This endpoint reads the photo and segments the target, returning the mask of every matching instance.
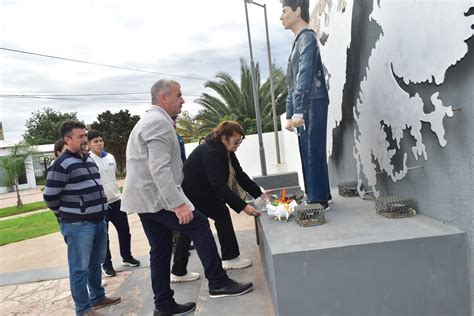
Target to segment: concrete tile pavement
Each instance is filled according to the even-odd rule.
[[[74,315],[68,284],[66,248],[60,232],[0,247],[0,286],[0,315],[32,314],[39,315]],[[120,260],[117,235],[114,228],[110,228],[111,248],[114,265],[119,272],[117,277],[111,278],[105,278],[107,293],[113,295],[117,293],[123,297],[124,302],[114,307],[110,307],[110,312],[105,309],[106,314],[148,315],[152,313],[153,305],[153,296],[149,279],[148,258],[149,246],[137,215],[131,214],[129,218],[132,237],[132,249],[133,255],[143,262],[141,268],[126,268],[119,265]],[[257,310],[264,307],[258,304],[270,305],[269,295],[258,252],[258,247],[255,242],[254,219],[244,214],[237,214],[231,211],[235,228],[241,241],[241,233],[245,238],[245,243],[241,243],[242,256],[246,257],[250,256],[254,262],[254,267],[260,269],[259,291],[252,294],[252,304]],[[176,299],[180,302],[198,300],[202,295],[207,298],[207,293],[201,294],[202,281],[174,285]],[[241,270],[238,280],[251,281],[255,279],[256,273],[253,268]],[[202,267],[194,251],[189,266],[191,271],[198,271],[203,275]],[[240,314],[234,310],[226,313],[230,315]],[[271,308],[265,315],[269,315],[273,313]],[[210,227],[214,229],[212,222]]]
[[[0,268],[1,274],[15,272],[45,269],[55,267],[67,266],[67,257],[66,246],[60,232],[10,244],[0,247]],[[128,217],[130,226],[132,238],[132,252],[133,256],[138,257],[148,256],[149,246],[140,221],[138,215],[130,213]],[[254,229],[254,219],[244,214],[237,214],[231,210],[235,231]],[[119,261],[120,257],[117,233],[114,226],[110,225],[109,231],[110,245],[113,260]],[[215,228],[212,221],[210,221],[211,230],[215,233]],[[117,268],[120,267],[116,264]]]
[[[22,284],[14,284],[0,287],[0,315],[56,315],[60,316],[65,315],[75,315],[74,307],[69,288],[69,280],[66,278],[58,279],[39,282],[35,282]],[[105,287],[108,294],[116,292],[121,285],[131,276],[132,271],[125,271],[107,281]]]
[[[23,241],[10,244],[0,247],[0,263],[1,273],[7,273],[34,270],[38,270],[56,267],[67,266],[67,256],[66,247],[62,235],[58,232]],[[128,216],[131,229],[132,239],[132,251],[133,255],[138,257],[148,255],[148,243],[137,214],[132,214]],[[111,250],[113,259],[120,259],[117,234],[112,224],[110,230]]]

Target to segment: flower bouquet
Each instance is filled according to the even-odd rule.
[[[275,220],[286,222],[294,211],[294,209],[298,204],[296,197],[296,195],[287,197],[285,188],[282,192],[280,198],[272,194],[272,201],[266,205],[266,209],[269,215]],[[305,195],[301,195],[301,199],[302,197]]]

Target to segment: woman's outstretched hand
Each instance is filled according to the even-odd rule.
[[[252,206],[248,204],[247,204],[245,208],[243,210],[247,215],[252,216],[259,216],[262,214]]]

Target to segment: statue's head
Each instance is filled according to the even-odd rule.
[[[299,8],[300,12],[300,18],[306,22],[307,23],[309,23],[309,17],[310,19],[309,10],[309,0],[280,0],[280,3],[281,1],[283,7],[290,7],[292,11],[297,11]]]

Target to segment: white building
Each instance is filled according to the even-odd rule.
[[[29,162],[26,167],[26,175],[19,178],[19,188],[20,190],[24,189],[35,188],[36,184],[35,175],[33,169],[32,157],[27,157]],[[4,140],[0,140],[0,160],[4,157],[9,155],[11,146],[12,148],[16,143],[6,141]],[[0,193],[5,193],[10,191],[12,189],[5,186],[5,173],[2,167],[0,167]]]
[[[46,171],[54,157],[53,150],[54,152],[54,144],[48,144],[42,145],[35,146],[37,153],[32,156],[28,157],[28,162],[26,168],[26,175],[19,178],[19,190],[34,188],[37,186],[36,181],[37,177],[46,177]],[[9,155],[11,146],[12,148],[15,144],[15,143],[3,140],[0,140],[0,159]],[[4,175],[4,170],[0,165],[0,193],[5,193],[14,189],[5,186]]]

